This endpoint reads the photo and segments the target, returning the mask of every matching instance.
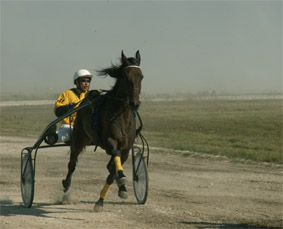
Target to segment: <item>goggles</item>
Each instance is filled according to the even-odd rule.
[[[79,79],[80,82],[89,83],[91,82],[91,79]]]

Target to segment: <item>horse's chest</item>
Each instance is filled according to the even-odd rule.
[[[135,137],[135,124],[134,120],[130,119],[130,121],[120,126],[120,143],[122,147],[124,147],[128,145],[131,145],[133,140]]]

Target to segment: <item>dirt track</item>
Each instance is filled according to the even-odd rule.
[[[113,186],[105,202],[104,211],[100,213],[93,212],[94,202],[98,199],[100,190],[104,184],[107,175],[105,167],[109,158],[103,151],[93,152],[93,147],[88,147],[79,159],[79,163],[75,172],[70,193],[64,196],[62,191],[61,180],[66,176],[68,157],[67,148],[40,149],[37,159],[35,193],[33,207],[28,209],[22,206],[20,187],[20,150],[27,146],[32,146],[36,139],[29,139],[1,137],[1,176],[0,180],[1,200],[1,228],[45,228],[49,229],[60,228],[185,228],[281,228],[283,199],[282,194],[282,166],[264,164],[243,164],[217,160],[166,154],[155,151],[151,152],[149,165],[150,187],[148,199],[146,205],[137,205],[131,182],[128,183],[129,200],[121,200],[117,195],[117,187]],[[124,167],[128,180],[132,180],[130,159]]]

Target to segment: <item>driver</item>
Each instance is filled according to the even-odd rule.
[[[54,109],[55,114],[58,118],[73,108],[79,105],[81,101],[85,98],[87,93],[89,90],[91,80],[93,76],[87,69],[81,69],[74,73],[73,81],[76,87],[68,90],[64,92],[57,98]],[[45,139],[45,143],[52,145],[58,142],[70,142],[70,137],[71,131],[73,128],[74,122],[76,117],[76,113],[74,113],[62,120],[62,124],[58,131],[55,133],[56,129],[56,125],[49,130]]]

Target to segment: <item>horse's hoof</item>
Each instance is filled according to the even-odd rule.
[[[119,188],[122,186],[127,184],[127,180],[126,177],[122,177],[117,179],[117,184]]]
[[[62,184],[64,189],[62,190],[66,193],[68,191],[70,187],[70,183],[68,182],[66,181],[68,180],[62,180]]]
[[[102,212],[103,210],[103,199],[101,198],[95,203],[94,210],[96,212]]]
[[[94,212],[102,212],[103,210],[103,206],[102,206],[95,204],[94,208]]]
[[[118,191],[118,196],[123,199],[128,199],[128,195],[126,191]]]

